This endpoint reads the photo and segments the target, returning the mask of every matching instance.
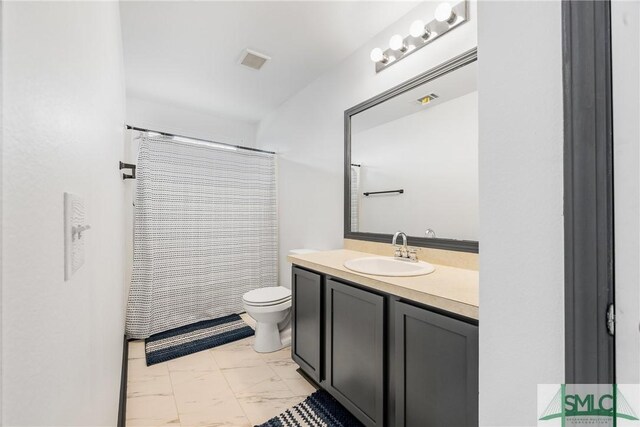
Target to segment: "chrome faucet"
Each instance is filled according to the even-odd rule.
[[[399,231],[395,233],[392,240],[392,245],[396,246],[397,238],[400,236],[402,236],[403,242],[403,246],[406,247],[407,243],[407,237],[405,233],[401,231]]]
[[[425,232],[426,237],[429,238],[435,238],[436,236],[434,229],[428,228]]]
[[[392,245],[394,246],[394,257],[397,258],[414,262],[418,262],[417,254],[415,249],[408,249],[407,244],[407,237],[405,233],[401,231],[399,231],[394,234],[392,241]],[[397,241],[398,237],[402,237],[402,246],[397,245]]]

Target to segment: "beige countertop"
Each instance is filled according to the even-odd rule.
[[[288,256],[288,261],[293,264],[356,283],[372,289],[377,290],[474,319],[478,319],[479,286],[478,271],[434,264],[435,271],[428,275],[409,277],[398,277],[376,276],[357,273],[344,267],[344,262],[348,260],[363,257],[374,257],[379,255],[344,249],[325,251],[306,254]]]

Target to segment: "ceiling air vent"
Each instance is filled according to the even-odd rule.
[[[241,58],[239,62],[240,64],[255,70],[260,70],[267,61],[271,59],[270,57],[264,54],[254,51],[247,49],[245,49],[242,54]]]
[[[425,105],[438,98],[440,97],[434,93],[430,93],[432,94],[426,95],[418,99],[417,102],[421,104],[421,105]]]

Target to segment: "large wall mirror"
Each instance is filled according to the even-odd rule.
[[[411,245],[478,253],[478,107],[477,84],[477,53],[474,49],[352,108],[345,112],[345,238],[391,243],[392,233],[402,231],[407,234]]]

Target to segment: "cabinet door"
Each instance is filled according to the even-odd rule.
[[[478,327],[473,325],[420,308],[400,302],[396,302],[395,312],[396,414],[396,427],[435,427],[446,426],[457,427],[478,425]]]
[[[325,317],[327,331],[326,356],[326,377],[325,388],[353,414],[367,426],[382,426],[384,421],[384,297],[327,278],[326,283],[326,312]]]
[[[321,360],[322,338],[321,332],[322,300],[322,275],[294,267],[293,266],[292,274],[292,357],[305,373],[318,382],[321,382]]]

